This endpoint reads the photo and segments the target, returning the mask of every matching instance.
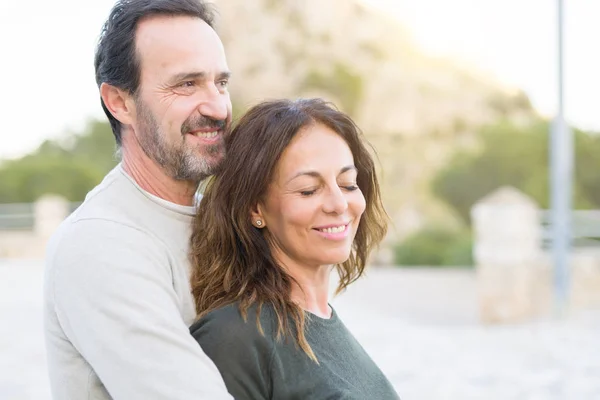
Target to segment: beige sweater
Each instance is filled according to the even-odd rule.
[[[49,242],[44,287],[44,321],[49,373],[53,398],[59,400],[99,399],[152,400],[231,399],[217,369],[188,331],[195,316],[193,301],[189,288],[189,266],[187,255],[191,223],[194,209],[170,203],[144,192],[118,165],[86,198],[83,204],[62,224]]]

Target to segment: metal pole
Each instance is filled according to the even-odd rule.
[[[569,265],[569,257],[571,242],[571,209],[572,187],[573,153],[573,141],[572,134],[567,126],[564,116],[564,86],[563,43],[563,0],[558,0],[558,111],[551,130],[551,192],[552,234],[554,269],[555,301],[557,315],[562,316],[566,313],[568,306],[570,280]]]

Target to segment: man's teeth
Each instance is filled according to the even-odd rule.
[[[217,136],[218,135],[218,131],[214,131],[212,132],[198,132],[194,133],[194,136],[201,138],[213,138]]]
[[[324,233],[338,233],[342,232],[346,229],[346,225],[342,225],[342,226],[320,229],[318,230]]]

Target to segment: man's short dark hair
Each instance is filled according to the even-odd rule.
[[[214,15],[212,7],[208,4],[201,0],[118,0],[112,9],[108,18],[103,26],[96,50],[94,63],[96,81],[99,88],[103,82],[125,90],[131,94],[136,95],[139,87],[140,75],[140,61],[137,54],[135,42],[137,26],[142,19],[156,15],[171,16],[188,16],[200,18],[213,28]],[[121,124],[109,111],[101,98],[103,109],[108,118],[118,146],[121,146]]]

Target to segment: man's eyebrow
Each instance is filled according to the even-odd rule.
[[[322,175],[316,171],[301,171],[288,180],[286,183],[288,183],[297,178],[301,176],[309,176],[313,177],[318,178]],[[353,170],[357,171],[357,168],[353,165],[350,165],[343,167],[338,174],[339,175],[340,175],[351,170]]]
[[[224,79],[229,80],[231,77],[232,73],[229,71],[222,71],[224,72],[220,72],[217,76],[217,80],[222,80]]]
[[[196,72],[185,72],[179,73],[173,76],[170,80],[173,83],[190,80],[205,80],[208,74],[202,71],[198,71]],[[217,74],[217,80],[229,79],[231,76],[231,71],[224,71]]]

